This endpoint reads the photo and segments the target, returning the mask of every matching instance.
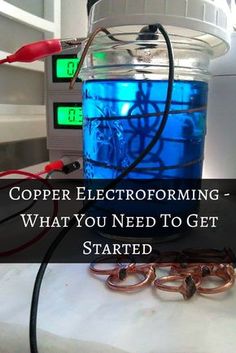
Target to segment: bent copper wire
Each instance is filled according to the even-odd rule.
[[[233,267],[234,266],[227,264],[229,265],[221,265],[217,266],[212,270],[208,276],[209,277],[217,277],[223,280],[223,284],[212,288],[204,287],[200,285],[197,289],[198,294],[215,294],[222,293],[232,288],[235,282],[235,271]]]
[[[154,286],[160,290],[168,292],[173,292],[182,294],[182,295],[185,300],[189,300],[190,299],[194,296],[197,291],[197,289],[201,282],[200,278],[194,278],[193,276],[189,275],[179,274],[175,274],[177,275],[171,275],[159,278],[155,280],[154,285]],[[168,283],[178,282],[176,281],[181,281],[181,285],[169,285]]]
[[[111,256],[105,257],[105,256],[97,259],[90,264],[89,269],[93,274],[100,275],[110,275],[115,276],[122,280],[123,279],[125,279],[127,270],[130,270],[135,267],[135,262],[126,264],[122,263],[123,260],[131,260],[131,257],[127,256]],[[113,265],[111,268],[107,269],[101,269],[97,268],[98,263],[99,264],[105,264],[103,263],[108,264],[106,263]]]
[[[115,275],[111,275],[107,278],[106,283],[107,287],[115,291],[122,292],[127,292],[127,293],[140,291],[142,289],[150,285],[154,280],[156,276],[155,272],[155,268],[153,266],[149,266],[142,269],[135,267],[126,270],[126,279],[130,274],[134,275],[133,274],[141,275],[142,279],[136,283],[131,285],[120,284],[123,282]]]
[[[73,89],[76,82],[78,76],[84,63],[86,57],[88,52],[89,48],[97,35],[101,32],[105,33],[107,36],[113,40],[120,42],[120,41],[113,37],[112,35],[106,28],[100,27],[92,32],[90,36],[89,36],[83,51],[79,62],[75,73],[70,83],[69,89]]]

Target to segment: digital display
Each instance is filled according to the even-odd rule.
[[[69,82],[73,78],[77,68],[78,67],[79,59],[75,54],[72,55],[70,54],[66,55],[54,55],[52,58],[52,66],[53,78],[53,82]],[[80,81],[78,77],[77,81]]]
[[[74,103],[55,103],[54,106],[54,127],[58,129],[82,129],[83,121],[82,104]]]
[[[77,58],[63,58],[61,59],[57,59],[56,64],[56,74],[57,78],[73,78],[74,75],[76,71],[79,61],[79,59]]]

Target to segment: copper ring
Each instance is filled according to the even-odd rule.
[[[155,273],[155,268],[151,266],[141,269],[137,267],[134,267],[130,269],[127,269],[127,276],[130,274],[137,274],[142,275],[143,279],[136,283],[132,285],[120,285],[119,283],[123,282],[122,281],[121,279],[117,278],[117,276],[111,275],[107,278],[106,283],[107,286],[111,289],[115,291],[126,292],[132,292],[140,290],[145,287],[151,284],[154,280],[156,276]]]
[[[150,267],[155,268],[159,267],[157,266],[159,265],[155,262],[151,262],[153,263],[137,264],[135,265],[135,269],[138,271],[145,271],[150,269]]]
[[[143,270],[147,269],[151,266],[155,268],[168,268],[173,269],[171,268],[175,266],[174,264],[169,262],[168,263],[160,262],[162,263],[155,262],[151,263],[136,265],[137,270],[138,269]]]
[[[201,294],[216,294],[225,292],[233,286],[235,282],[235,273],[234,269],[232,265],[219,265],[214,267],[209,276],[212,277],[217,277],[223,280],[225,282],[221,285],[213,288],[208,288],[199,286],[196,291]]]
[[[163,291],[172,292],[176,292],[182,294],[185,300],[192,298],[195,293],[196,293],[197,289],[200,284],[200,279],[198,278],[194,278],[190,275],[180,274],[175,274],[177,275],[172,275],[159,278],[154,282],[154,286]],[[181,280],[182,284],[178,286],[176,285],[169,285],[166,283],[175,282]]]
[[[192,264],[173,264],[170,271],[170,275],[178,275],[178,274],[187,276],[190,275],[195,279],[198,278],[198,279],[203,278],[210,275],[213,270],[214,270],[215,266],[214,264],[194,263],[190,263]]]
[[[126,265],[123,264],[119,261],[117,260],[122,260],[123,257],[118,258],[120,257],[110,256],[108,257],[106,256],[102,257],[90,263],[89,270],[93,273],[97,275],[119,276],[120,271],[122,271],[122,269],[127,270],[129,269],[130,270],[135,267],[135,263],[130,263]],[[100,269],[96,267],[99,263],[103,263],[101,264],[107,263],[114,264],[114,266],[112,268],[108,269]]]

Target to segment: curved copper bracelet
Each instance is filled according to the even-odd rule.
[[[176,292],[182,294],[185,300],[188,300],[192,298],[196,292],[198,287],[199,286],[201,282],[200,278],[194,279],[191,275],[177,274],[176,275],[172,275],[159,278],[155,280],[154,285],[157,288],[163,291],[172,292]],[[182,284],[178,286],[174,285],[169,285],[166,283],[175,282],[177,281],[182,281]]]
[[[111,275],[108,277],[106,281],[106,285],[111,289],[115,291],[126,292],[131,292],[138,291],[151,284],[154,280],[156,276],[155,273],[155,269],[153,266],[149,266],[142,269],[141,269],[137,267],[129,269],[127,269],[127,275],[130,274],[137,274],[142,275],[143,279],[137,283],[132,285],[120,285],[121,281],[121,280],[118,279],[116,275]]]
[[[215,267],[208,276],[213,277],[217,277],[223,280],[225,282],[222,285],[212,288],[201,287],[201,285],[197,288],[197,292],[201,294],[215,294],[222,293],[230,289],[234,285],[235,281],[235,273],[234,269],[232,265],[218,265],[220,266],[215,266]]]
[[[119,257],[118,258],[114,256],[110,256],[108,257],[101,257],[91,263],[90,264],[89,269],[93,274],[100,275],[116,276],[121,279],[121,280],[125,278],[126,274],[126,271],[129,270],[133,269],[135,267],[135,263],[131,263],[126,265],[124,265],[116,260],[119,260]],[[111,261],[111,265],[115,260],[116,264],[112,268],[108,269],[102,269],[96,268],[96,265],[100,263],[109,263],[106,261]],[[123,257],[120,257],[121,261]]]

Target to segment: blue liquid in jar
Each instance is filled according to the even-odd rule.
[[[153,138],[160,125],[162,118],[161,113],[165,108],[168,81],[129,80],[94,80],[83,83],[84,145],[84,177],[90,179],[114,179],[137,158]],[[153,149],[139,165],[126,177],[130,179],[162,179],[201,178],[202,172],[205,136],[206,132],[206,110],[208,90],[208,84],[200,81],[175,81],[172,99],[171,110],[165,129],[159,141]],[[141,117],[149,113],[156,113],[160,116],[148,117]]]

